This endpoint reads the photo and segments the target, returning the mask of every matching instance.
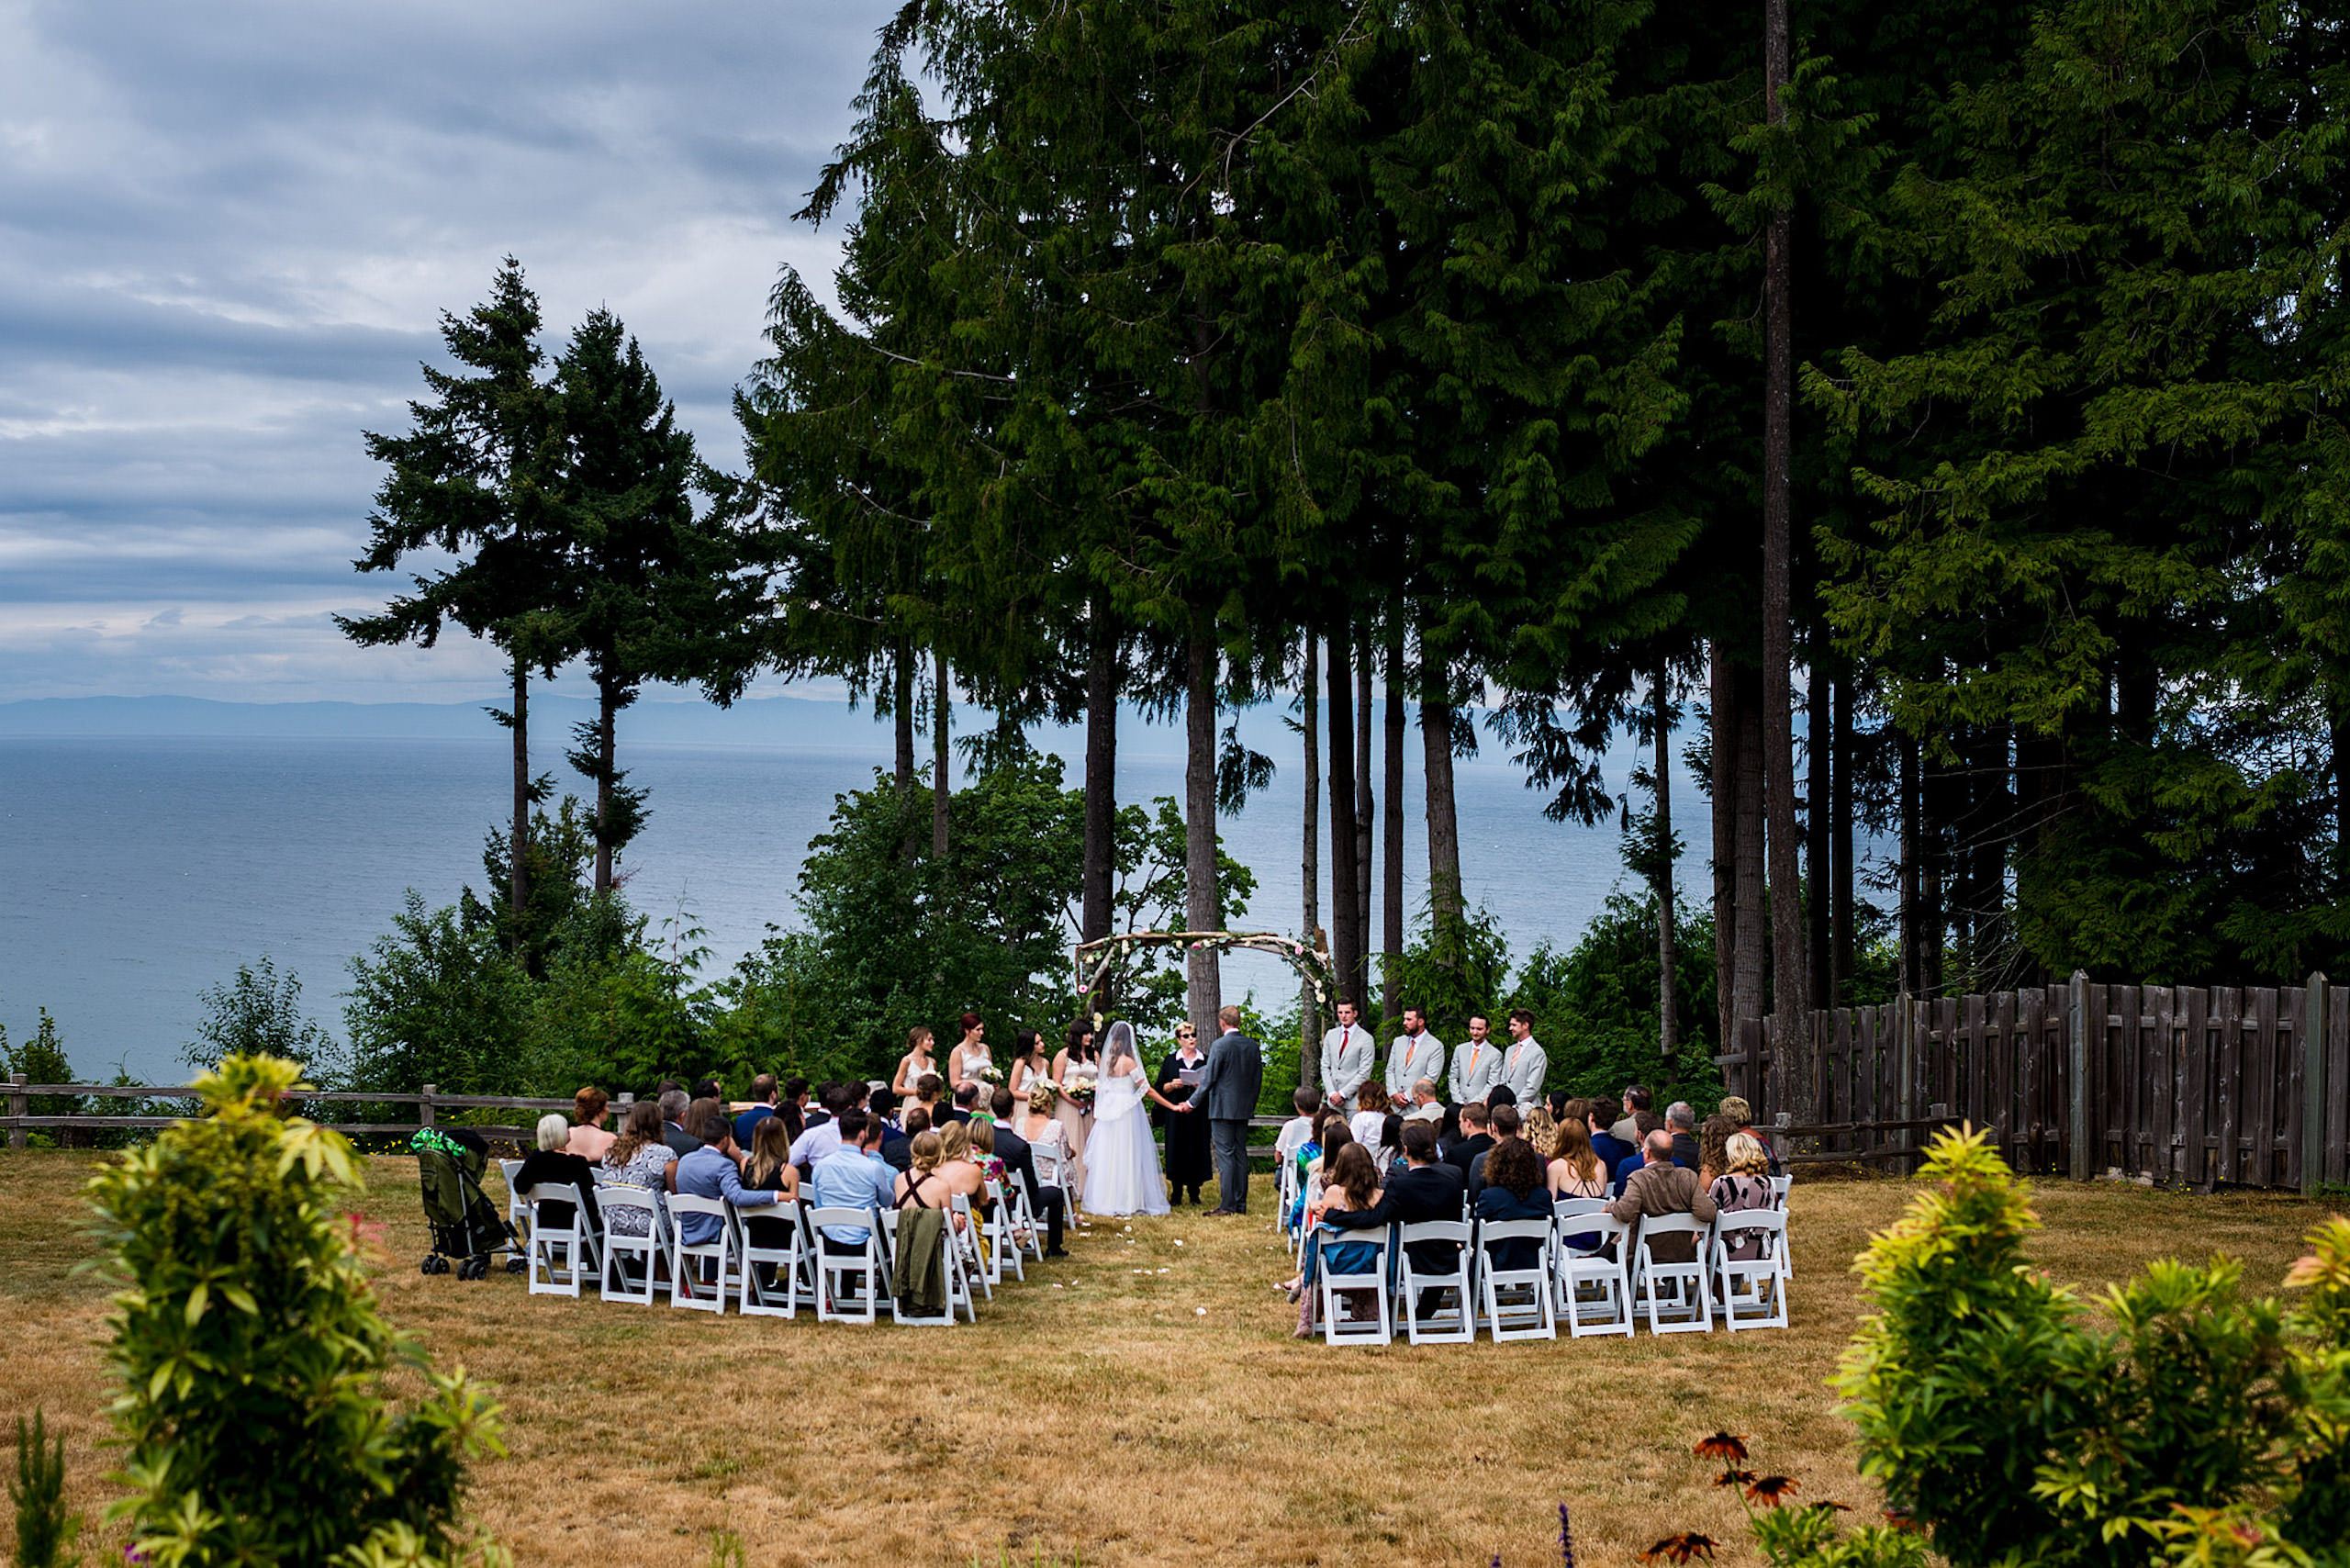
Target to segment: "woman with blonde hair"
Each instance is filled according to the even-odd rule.
[[[1546,1162],[1555,1157],[1559,1123],[1546,1104],[1539,1104],[1526,1112],[1520,1135],[1539,1156]]]
[[[1769,1209],[1773,1203],[1768,1153],[1761,1140],[1743,1131],[1729,1135],[1725,1144],[1726,1170],[1712,1181],[1707,1193],[1723,1216],[1743,1210]],[[1732,1260],[1752,1260],[1762,1255],[1762,1238],[1751,1231],[1740,1232],[1725,1220],[1719,1224]]]

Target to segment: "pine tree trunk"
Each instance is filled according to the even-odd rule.
[[[1321,922],[1319,909],[1320,854],[1319,793],[1321,787],[1318,638],[1309,628],[1304,637],[1304,672],[1301,686],[1304,765],[1302,883],[1303,887],[1303,938],[1310,948],[1327,946],[1317,940]],[[1319,1004],[1312,982],[1303,982],[1301,1001],[1302,1036],[1301,1086],[1314,1087],[1313,1044],[1320,1038]]]
[[[1671,735],[1671,682],[1668,668],[1661,661],[1653,678],[1654,784],[1654,825],[1662,861],[1657,879],[1660,982],[1659,1026],[1661,1053],[1669,1069],[1676,1066],[1679,1042],[1677,1013],[1674,861],[1669,851],[1672,843]]]
[[[1387,651],[1383,772],[1385,815],[1382,849],[1384,860],[1382,891],[1382,1016],[1392,1024],[1398,1019],[1397,984],[1404,939],[1404,749],[1406,724],[1403,667],[1404,654],[1401,631],[1392,633]]]
[[[1831,686],[1821,634],[1816,627],[1813,633],[1813,655],[1806,697],[1808,764],[1804,800],[1807,948],[1809,964],[1809,993],[1823,1007],[1833,1007],[1830,911],[1831,873],[1830,823],[1827,806],[1832,793]]]
[[[599,894],[610,893],[613,885],[612,812],[616,758],[616,722],[617,708],[614,690],[608,685],[599,683],[598,728],[599,767],[596,819],[597,850],[593,890]]]
[[[1431,917],[1431,950],[1439,962],[1457,967],[1465,958],[1465,897],[1462,884],[1453,754],[1455,712],[1446,697],[1449,690],[1445,671],[1427,670],[1421,712]]]
[[[1737,670],[1739,729],[1736,842],[1736,943],[1733,980],[1735,1017],[1759,1020],[1764,1014],[1770,929],[1768,892],[1765,875],[1764,797],[1759,673],[1741,666]]]
[[[509,846],[509,909],[517,951],[523,940],[524,920],[530,895],[530,879],[527,860],[530,835],[531,784],[528,734],[528,666],[518,654],[512,666],[511,740],[512,756],[512,818]]]
[[[910,868],[915,861],[919,844],[912,813],[915,782],[915,735],[914,714],[915,690],[914,655],[910,647],[901,643],[894,652],[894,785],[906,826],[901,844],[901,864]]]
[[[1920,858],[1924,844],[1921,825],[1918,745],[1906,732],[1899,736],[1900,859],[1898,888],[1902,990],[1905,995],[1919,999],[1926,995],[1921,930]]]
[[[946,663],[943,651],[934,649],[933,760],[933,856],[943,867],[949,846],[950,799],[951,702]]]
[[[1332,952],[1339,996],[1361,1004],[1362,948],[1357,898],[1356,790],[1353,767],[1353,675],[1349,665],[1348,634],[1342,624],[1328,640],[1327,709],[1329,763]]]
[[[1376,817],[1376,790],[1372,770],[1373,667],[1372,645],[1367,635],[1354,652],[1356,682],[1354,774],[1356,797],[1357,929],[1362,973],[1354,992],[1360,1015],[1368,1016],[1370,952],[1373,930],[1372,921]]]
[[[1098,940],[1111,934],[1114,864],[1117,673],[1118,639],[1106,615],[1097,604],[1088,648],[1085,775],[1085,810],[1080,941]],[[1095,998],[1095,1011],[1106,1011],[1106,998]]]
[[[1738,929],[1738,825],[1740,819],[1740,745],[1742,734],[1736,669],[1718,639],[1708,647],[1708,689],[1710,740],[1710,824],[1717,1000],[1717,1048],[1727,1053],[1735,1040],[1736,1008],[1735,958]]]
[[[1793,646],[1791,213],[1779,207],[1770,216],[1765,235],[1762,633],[1762,737],[1771,897],[1773,1002],[1777,1060],[1784,1065],[1787,1098],[1783,1103],[1799,1124],[1812,1119],[1816,1084],[1809,1050],[1807,973],[1801,895],[1791,693]],[[1765,117],[1774,127],[1784,123],[1790,50],[1787,0],[1765,0]]]
[[[1846,666],[1837,668],[1831,690],[1832,712],[1830,730],[1831,779],[1829,810],[1830,842],[1831,958],[1827,1006],[1842,1006],[1854,971],[1855,936],[1853,801],[1851,772],[1853,751],[1852,704],[1854,671]]]
[[[1204,611],[1197,610],[1187,651],[1187,761],[1185,791],[1187,921],[1192,930],[1214,930],[1222,925],[1216,859],[1216,737],[1218,660],[1212,622]],[[1214,949],[1201,948],[1187,952],[1187,1016],[1203,1039],[1216,1036],[1216,1014],[1221,1007],[1219,956]]]
[[[2330,722],[2329,740],[2336,795],[2335,807],[2334,884],[2337,900],[2350,899],[2350,711],[2334,717]]]

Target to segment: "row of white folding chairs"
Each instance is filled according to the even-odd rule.
[[[963,1194],[952,1198],[946,1232],[948,1301],[944,1316],[917,1318],[900,1312],[889,1282],[899,1213],[816,1208],[802,1201],[741,1211],[723,1200],[599,1182],[596,1196],[602,1210],[637,1209],[647,1216],[641,1236],[588,1224],[576,1187],[543,1184],[515,1196],[526,1224],[529,1293],[578,1296],[583,1284],[594,1284],[605,1299],[654,1305],[665,1283],[673,1306],[722,1313],[732,1296],[745,1315],[795,1316],[804,1293],[821,1320],[874,1322],[885,1297],[895,1321],[950,1322],[958,1307],[974,1321],[973,1284],[990,1298],[1006,1268],[1024,1280],[1024,1249],[1041,1257],[1042,1247],[1024,1190],[1009,1197],[990,1181],[991,1212],[981,1220]],[[865,1231],[867,1244],[845,1254],[822,1246],[815,1238],[822,1226]],[[789,1240],[781,1247],[754,1244],[745,1221],[785,1221]],[[689,1244],[674,1216],[703,1215],[719,1222],[710,1240]],[[561,1204],[571,1211],[565,1225],[547,1224],[543,1206]],[[852,1278],[861,1282],[857,1292],[840,1294]]]
[[[1384,1231],[1319,1232],[1318,1304],[1326,1343],[1387,1344],[1400,1327],[1412,1344],[1472,1341],[1482,1326],[1495,1341],[1555,1338],[1561,1321],[1571,1336],[1632,1335],[1643,1311],[1652,1334],[1712,1330],[1718,1314],[1725,1330],[1788,1327],[1786,1214],[1777,1209],[1733,1211],[1707,1225],[1687,1215],[1620,1221],[1605,1213],[1603,1199],[1562,1199],[1551,1219],[1436,1221],[1397,1226]],[[1491,1261],[1495,1246],[1515,1240],[1538,1243],[1536,1267],[1504,1271]],[[1415,1243],[1451,1249],[1458,1264],[1449,1270],[1423,1273],[1408,1250]],[[1341,1273],[1331,1267],[1337,1247],[1351,1242],[1369,1243],[1373,1252],[1364,1265]],[[1665,1236],[1688,1236],[1695,1256],[1689,1262],[1659,1260],[1651,1244]],[[1350,1321],[1338,1311],[1341,1297],[1368,1301],[1371,1311]],[[1742,1260],[1731,1254],[1751,1238],[1760,1256]]]

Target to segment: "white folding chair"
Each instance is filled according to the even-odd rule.
[[[990,1300],[993,1299],[992,1282],[990,1279],[984,1231],[968,1195],[956,1194],[950,1197],[949,1212],[961,1217],[964,1223],[953,1228],[953,1236],[966,1269]]]
[[[1705,1244],[1709,1229],[1688,1214],[1642,1217],[1634,1253],[1632,1298],[1635,1316],[1645,1309],[1652,1334],[1711,1331],[1710,1294],[1706,1285]],[[1695,1257],[1688,1262],[1658,1261],[1653,1255],[1653,1241],[1664,1236],[1689,1236]]]
[[[739,1308],[743,1315],[795,1317],[803,1293],[813,1302],[812,1248],[803,1204],[798,1201],[735,1213],[741,1241]],[[755,1241],[755,1227],[779,1224],[788,1226],[781,1245]],[[762,1279],[762,1270],[771,1271],[768,1279]]]
[[[1785,1265],[1787,1215],[1777,1210],[1748,1210],[1719,1213],[1708,1238],[1707,1254],[1725,1330],[1789,1327]],[[1750,1237],[1760,1240],[1762,1251],[1757,1259],[1740,1260],[1729,1256],[1732,1248]]]
[[[1016,1249],[1013,1261],[1019,1277],[1024,1282],[1024,1267],[1020,1253],[1041,1261],[1045,1252],[1045,1228],[1039,1218],[1038,1202],[1024,1179],[1013,1182],[1007,1192],[1012,1207],[1009,1220]]]
[[[1025,1282],[1021,1243],[1017,1239],[1019,1213],[1003,1184],[991,1179],[985,1182],[985,1191],[991,1203],[991,1211],[985,1224],[987,1263],[990,1282],[1001,1282],[1007,1265],[1015,1279]]]
[[[723,1200],[676,1193],[668,1197],[672,1226],[670,1251],[671,1305],[676,1307],[722,1314],[727,1295],[733,1288],[736,1243],[731,1211]],[[716,1234],[701,1243],[685,1241],[688,1216],[707,1215],[718,1221]],[[715,1264],[706,1280],[700,1267],[705,1263]]]
[[[598,1232],[587,1217],[579,1189],[572,1184],[542,1183],[526,1190],[522,1195],[529,1220],[528,1263],[529,1294],[549,1294],[578,1297],[582,1282],[592,1282],[601,1277]],[[563,1204],[570,1206],[569,1220],[560,1227],[545,1223],[540,1204]]]
[[[1556,1338],[1551,1249],[1554,1222],[1550,1219],[1503,1220],[1481,1220],[1476,1226],[1477,1275],[1483,1316],[1494,1341]],[[1537,1247],[1535,1260],[1528,1268],[1503,1270],[1494,1261],[1497,1245],[1512,1241],[1534,1242]]]
[[[1276,1158],[1276,1215],[1281,1233],[1286,1238],[1293,1238],[1295,1227],[1292,1220],[1292,1213],[1301,1190],[1295,1154],[1292,1152],[1288,1156]]]
[[[1576,1216],[1572,1232],[1561,1226],[1554,1268],[1558,1282],[1558,1312],[1568,1323],[1571,1338],[1618,1334],[1630,1338],[1634,1331],[1628,1271],[1633,1226],[1601,1211]],[[1581,1249],[1567,1245],[1569,1236],[1591,1234],[1593,1244]]]
[[[1475,1337],[1475,1294],[1472,1281],[1472,1226],[1454,1221],[1426,1221],[1400,1226],[1396,1244],[1402,1249],[1395,1309],[1410,1344],[1472,1342]],[[1411,1249],[1415,1245],[1449,1244],[1454,1249],[1455,1265],[1448,1271],[1420,1272],[1416,1266]],[[1424,1317],[1418,1307],[1423,1296],[1451,1290],[1454,1305],[1449,1308],[1437,1304]]]
[[[1772,1207],[1784,1214],[1788,1210],[1793,1177],[1791,1173],[1768,1177],[1772,1192]],[[1791,1280],[1793,1271],[1791,1248],[1782,1248],[1783,1274]]]
[[[666,1263],[669,1241],[667,1218],[659,1195],[645,1188],[613,1182],[598,1188],[598,1200],[606,1220],[602,1244],[601,1295],[605,1301],[653,1305]],[[647,1218],[643,1235],[630,1235],[614,1228],[611,1218],[619,1211],[642,1211]],[[642,1286],[632,1283],[627,1263],[631,1259],[642,1271]]]
[[[527,1217],[527,1212],[521,1191],[517,1187],[515,1179],[523,1162],[520,1159],[499,1159],[498,1162],[507,1188],[507,1217],[519,1237],[523,1235]]]
[[[1325,1227],[1315,1235],[1319,1263],[1317,1285],[1326,1344],[1388,1345],[1393,1338],[1388,1265],[1392,1238],[1390,1229],[1337,1231]],[[1338,1247],[1349,1244],[1367,1244],[1374,1250],[1368,1267],[1342,1273],[1334,1271],[1332,1263]],[[1369,1317],[1354,1322],[1343,1321],[1338,1308],[1340,1294],[1368,1295],[1373,1310]]]
[[[811,1207],[805,1212],[817,1262],[816,1316],[819,1321],[875,1324],[882,1301],[890,1294],[890,1272],[880,1219],[872,1208]],[[856,1228],[865,1232],[865,1240],[846,1251],[835,1250],[842,1245],[822,1234],[828,1228]]]

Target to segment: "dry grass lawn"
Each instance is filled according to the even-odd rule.
[[[1860,1311],[1849,1260],[1905,1204],[1903,1182],[1797,1184],[1792,1331],[1362,1351],[1292,1342],[1294,1312],[1274,1290],[1286,1259],[1265,1217],[1099,1224],[1069,1241],[1075,1254],[1002,1290],[974,1327],[869,1329],[527,1297],[518,1278],[466,1282],[417,1272],[424,1238],[410,1162],[378,1158],[364,1211],[382,1225],[380,1281],[391,1314],[442,1363],[463,1363],[504,1401],[510,1454],[478,1470],[476,1507],[522,1562],[700,1565],[715,1529],[739,1532],[751,1564],[962,1564],[1079,1554],[1084,1562],[1345,1565],[1555,1562],[1556,1502],[1572,1505],[1583,1562],[1621,1564],[1662,1532],[1695,1528],[1734,1545],[1726,1561],[1751,1561],[1736,1505],[1712,1488],[1689,1443],[1720,1426],[1748,1435],[1761,1464],[1801,1478],[1800,1497],[1864,1502],[1846,1429],[1824,1384]],[[94,1514],[105,1499],[105,1277],[87,1270],[78,1187],[103,1155],[0,1152],[0,1413],[42,1406],[67,1434],[75,1501]],[[2322,1210],[2289,1199],[2040,1187],[2038,1259],[2060,1279],[2098,1286],[2159,1255],[2241,1257],[2254,1289],[2273,1291]]]

